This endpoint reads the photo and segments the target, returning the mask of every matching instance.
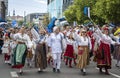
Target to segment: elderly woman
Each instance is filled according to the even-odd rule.
[[[14,63],[13,68],[17,68],[21,70],[20,71],[19,73],[22,74],[23,73],[22,69],[24,66],[27,53],[27,48],[29,48],[33,45],[28,45],[31,44],[31,41],[28,35],[26,34],[25,33],[25,27],[22,27],[19,32],[15,35],[15,37],[17,44],[14,54]]]
[[[51,49],[52,56],[53,60],[53,72],[54,72],[58,71],[56,72],[60,73],[61,59],[61,55],[63,51],[62,43],[63,35],[64,34],[60,33],[60,31],[59,27],[54,27],[53,30],[54,32],[50,35],[49,42],[49,46]]]
[[[77,68],[80,68],[82,73],[84,74],[82,75],[86,75],[86,67],[89,63],[89,50],[90,52],[92,45],[91,47],[91,42],[89,37],[87,35],[87,31],[85,29],[81,29],[81,33],[77,35],[74,37],[78,44],[78,53],[77,64]]]

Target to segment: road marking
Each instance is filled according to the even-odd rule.
[[[19,77],[17,73],[18,72],[12,71],[10,73],[12,77],[13,78],[18,78]],[[23,70],[23,72],[26,72],[37,71],[37,69],[30,69],[26,70]]]
[[[116,74],[109,72],[109,74],[115,77],[120,78],[120,76]],[[99,68],[95,68],[98,70],[99,70]],[[105,72],[105,70],[102,71]]]
[[[15,72],[10,72],[11,76],[14,78],[18,78],[19,77],[17,73],[18,72],[13,71]]]

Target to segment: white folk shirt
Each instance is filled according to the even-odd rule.
[[[103,34],[101,38],[102,41],[107,44],[115,44],[115,43],[111,38],[110,36]]]
[[[90,38],[89,37],[85,37],[77,35],[76,39],[78,46],[88,46],[90,50],[92,49],[91,42]]]
[[[25,42],[26,46],[29,48],[33,47],[32,46],[32,41],[31,41],[29,36],[27,34],[23,34],[23,36],[21,33],[17,33],[15,36],[16,41]]]
[[[97,29],[100,40],[105,43],[109,45],[111,44],[115,44],[115,40],[114,42],[111,37],[109,35],[103,34],[99,28]]]
[[[49,46],[51,47],[52,53],[62,53],[62,41],[63,35],[61,33],[57,34],[53,33],[50,35],[49,42]]]
[[[67,45],[72,45],[75,52],[76,46],[76,41],[72,40],[73,39],[66,38],[63,46],[64,46],[64,49],[68,48],[67,47]]]

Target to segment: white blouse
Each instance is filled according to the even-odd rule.
[[[89,46],[90,51],[92,48],[90,37],[85,37],[78,35],[76,35],[75,38],[77,42],[78,46]]]
[[[101,41],[105,43],[110,45],[111,44],[115,44],[115,40],[114,42],[111,37],[109,35],[103,34],[99,28],[98,29],[98,34]]]
[[[29,36],[27,34],[23,34],[23,35],[20,33],[18,33],[13,37],[17,40],[15,41],[25,42],[26,46],[29,48],[33,47],[32,46],[32,41],[31,41]]]

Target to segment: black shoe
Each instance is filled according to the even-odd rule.
[[[114,66],[119,67],[117,64]]]
[[[44,71],[40,70],[39,69],[38,73],[42,73]]]
[[[60,69],[57,69],[57,73],[60,73]]]
[[[81,69],[81,72],[83,72],[83,69]]]
[[[11,63],[8,63],[9,66],[11,66]]]
[[[23,71],[17,73],[20,75],[23,75]]]
[[[87,75],[86,74],[86,72],[83,72],[83,76]]]
[[[57,69],[53,68],[53,72],[56,72],[56,70]]]

